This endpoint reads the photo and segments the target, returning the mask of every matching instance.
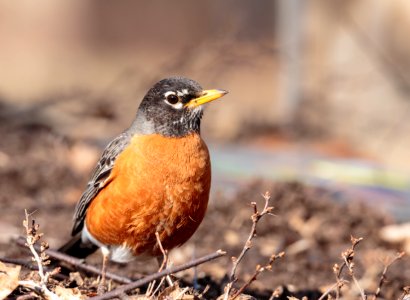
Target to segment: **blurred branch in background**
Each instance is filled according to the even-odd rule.
[[[351,34],[359,46],[363,48],[363,51],[370,54],[369,58],[373,58],[375,63],[381,68],[381,72],[396,88],[399,93],[403,93],[403,96],[408,96],[410,89],[410,82],[406,75],[405,71],[391,54],[387,52],[382,45],[385,43],[383,36],[379,36],[379,40],[375,41],[367,32],[362,29],[359,23],[355,21],[354,17],[347,11],[342,10],[341,14],[339,10],[340,19],[343,25]]]
[[[281,80],[281,92],[280,108],[282,111],[282,118],[281,122],[288,125],[294,124],[296,120],[298,111],[303,100],[301,80],[303,80],[302,71],[303,49],[303,41],[304,17],[308,3],[296,0],[279,0],[277,13],[278,21],[278,35],[281,46],[280,58],[282,75]]]

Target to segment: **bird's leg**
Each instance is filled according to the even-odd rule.
[[[155,233],[158,245],[163,255],[162,259],[162,261],[160,257],[156,257],[157,259],[158,265],[160,266],[158,272],[160,272],[168,267],[168,250],[165,250],[161,242],[160,236],[158,232]],[[173,286],[174,283],[173,282],[169,274],[166,277],[167,283],[168,281],[169,286]]]
[[[106,275],[107,265],[110,252],[108,248],[106,247],[102,247],[101,250],[103,257],[102,267],[101,272],[101,279],[97,289],[97,293],[100,295],[101,295],[106,292],[106,285],[105,287]]]
[[[158,272],[160,272],[167,268],[167,262],[163,257],[157,256],[156,258],[158,265]]]
[[[167,268],[168,266],[168,257],[166,257],[166,259],[163,257],[158,257],[160,256],[156,257],[156,258],[159,268],[158,272],[160,272]],[[170,275],[166,275],[165,277],[167,282],[169,286],[173,286],[174,284],[174,282],[172,280]]]

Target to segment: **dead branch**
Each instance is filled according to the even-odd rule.
[[[239,288],[231,298],[231,300],[232,300],[238,297],[251,283],[257,279],[258,275],[267,270],[271,271],[274,261],[276,260],[283,257],[285,254],[285,252],[280,252],[279,254],[275,254],[271,256],[267,265],[263,266],[257,265],[255,271],[249,280],[240,288]]]
[[[389,260],[387,258],[384,263],[384,268],[380,277],[378,286],[374,295],[373,296],[373,300],[376,300],[377,298],[380,294],[382,286],[386,280],[386,274],[388,270],[389,267],[398,260],[402,258],[405,254],[405,252],[400,252],[399,254],[398,252],[394,258]]]
[[[336,300],[338,300],[340,296],[341,289],[348,281],[343,280],[345,279],[340,278],[341,272],[341,267],[338,265],[340,264],[335,263],[333,266],[333,272],[335,276],[336,280],[335,287],[336,296]],[[344,261],[342,265],[344,268]],[[324,295],[323,293],[322,297]]]
[[[355,253],[355,248],[363,239],[362,237],[358,238],[351,236],[351,247],[341,253],[341,256],[343,260],[342,264],[340,266],[336,263],[333,267],[333,271],[336,277],[336,283],[319,298],[319,300],[323,299],[327,295],[334,289],[336,293],[336,299],[339,299],[341,287],[345,285],[346,281],[341,276],[343,270],[346,266],[349,270],[349,274],[352,278],[354,282],[360,293],[362,300],[366,300],[367,298],[356,277],[354,274],[354,264],[353,260]]]
[[[272,214],[273,207],[269,207],[269,201],[271,197],[268,191],[262,195],[265,200],[264,209],[263,207],[262,213],[258,211],[256,202],[251,202],[253,209],[253,213],[251,217],[252,225],[250,233],[247,239],[241,252],[238,257],[232,257],[233,265],[230,274],[230,280],[225,288],[225,293],[224,300],[228,300],[230,295],[233,284],[237,281],[236,272],[239,264],[247,252],[252,246],[252,240],[256,235],[256,230],[257,224],[262,217],[269,214]]]
[[[340,283],[341,282],[337,282],[334,284],[324,292],[318,300],[324,300],[326,296],[330,294],[333,290],[335,290]],[[342,279],[343,283],[342,281],[343,284],[347,283],[347,281],[343,280]]]
[[[53,249],[46,249],[45,252],[47,255],[56,260],[62,261],[75,267],[80,270],[91,273],[101,276],[101,270],[94,266],[86,264],[83,259],[79,259],[68,255]],[[106,277],[117,282],[125,284],[132,282],[132,280],[126,277],[121,276],[110,272],[106,272]],[[25,243],[24,239],[20,237],[16,241],[17,245],[25,247]],[[34,245],[34,247],[37,251],[41,248],[37,245]]]
[[[0,257],[0,261],[4,263],[7,263],[15,265],[19,265],[23,267],[24,268],[35,271],[38,271],[38,266],[32,264],[31,261],[29,261],[26,259],[9,258],[5,257]],[[56,273],[58,274],[53,274],[53,278],[60,280],[64,280],[68,277],[60,273]],[[46,267],[45,270],[49,272],[53,270],[52,269],[48,267]],[[37,247],[35,247],[35,248],[38,252]]]
[[[59,268],[57,268],[53,271],[49,272],[44,272],[44,265],[47,265],[51,262],[47,259],[49,258],[45,251],[48,247],[48,243],[44,242],[41,243],[39,254],[34,246],[41,238],[43,234],[38,231],[39,225],[35,223],[35,220],[31,220],[31,225],[30,222],[30,216],[25,209],[25,220],[23,221],[23,225],[26,230],[26,239],[25,246],[28,247],[32,254],[33,258],[37,265],[40,278],[39,282],[32,280],[25,280],[19,281],[19,285],[23,286],[30,289],[39,295],[47,299],[54,300],[59,300],[59,297],[54,293],[48,289],[47,284],[50,277],[55,273],[59,272]]]
[[[166,269],[160,272],[149,275],[141,279],[131,283],[122,286],[116,289],[102,295],[90,298],[94,300],[101,300],[110,299],[114,297],[117,297],[121,295],[130,290],[137,288],[154,280],[156,280],[168,275],[177,273],[181,271],[189,269],[193,267],[210,261],[220,257],[226,255],[226,251],[219,250],[213,253],[191,261],[187,263],[181,265]]]
[[[0,261],[4,263],[7,263],[15,265],[19,265],[27,269],[36,271],[38,270],[38,266],[32,264],[31,261],[21,259],[2,257],[0,257]]]
[[[356,277],[354,273],[354,266],[355,266],[353,261],[354,255],[354,247],[364,239],[362,237],[358,238],[353,238],[355,237],[351,236],[351,241],[352,245],[351,248],[346,250],[347,251],[342,252],[342,257],[344,261],[344,266],[348,267],[349,273],[349,274],[352,278],[356,286],[360,293],[362,300],[366,300],[367,298]]]

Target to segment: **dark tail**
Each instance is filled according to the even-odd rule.
[[[71,238],[68,242],[61,247],[60,246],[59,251],[71,256],[79,258],[85,258],[95,252],[98,248],[98,247],[91,243],[83,243],[81,239],[81,233],[79,233]]]

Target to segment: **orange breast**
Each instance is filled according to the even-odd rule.
[[[182,138],[169,138],[158,135],[140,136],[134,136],[129,145],[117,159],[108,184],[102,189],[91,203],[86,216],[86,225],[91,234],[98,240],[107,245],[125,245],[131,248],[135,255],[145,253],[151,255],[160,255],[156,242],[155,232],[159,232],[163,248],[170,249],[183,243],[191,237],[203,219],[207,206],[210,188],[211,172],[208,148],[199,135],[193,134]]]

